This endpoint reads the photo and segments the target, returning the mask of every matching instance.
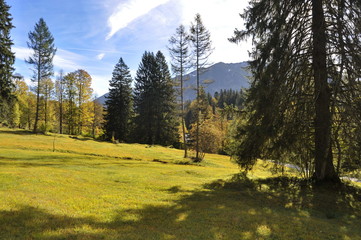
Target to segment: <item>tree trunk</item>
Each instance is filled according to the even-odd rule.
[[[197,97],[197,110],[196,129],[196,159],[195,157],[196,162],[200,162],[201,160],[199,154],[199,134],[200,116],[200,95],[200,91],[199,74],[200,76],[199,70],[200,72],[199,65],[199,42],[198,35],[198,31],[197,29],[196,40],[196,46],[197,50],[196,63],[197,78],[196,82],[197,86],[196,85]]]
[[[331,139],[331,131],[332,123],[330,107],[331,97],[331,92],[328,84],[328,80],[326,60],[326,26],[323,8],[323,0],[312,0],[312,21],[313,43],[313,65],[312,63],[315,85],[315,164],[315,169],[314,178],[318,181],[340,181],[334,168],[333,161]]]

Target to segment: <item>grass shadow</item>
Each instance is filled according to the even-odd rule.
[[[10,131],[12,130],[6,130],[0,129],[0,134],[9,134],[24,135],[37,135],[31,131],[27,130],[16,130]]]
[[[243,175],[236,175],[229,181],[218,180],[206,185],[201,189],[193,192],[185,192],[181,198],[170,205],[147,205],[142,208],[118,210],[111,221],[101,221],[91,218],[76,218],[51,214],[37,208],[26,206],[14,211],[0,211],[0,239],[134,239],[256,239],[260,240],[293,239],[299,240],[316,239],[361,239],[361,233],[360,222],[361,218],[360,195],[359,189],[346,186],[336,189],[318,188],[296,179],[282,178],[274,178],[255,180],[249,179]],[[175,194],[182,191],[178,185],[165,190],[171,194]]]

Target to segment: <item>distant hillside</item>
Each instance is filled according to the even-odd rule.
[[[233,63],[225,63],[221,62],[215,64],[208,68],[205,72],[201,74],[200,78],[200,82],[205,86],[205,91],[210,93],[213,95],[216,91],[220,91],[222,89],[231,89],[238,90],[241,88],[249,88],[248,76],[250,76],[246,69],[248,65],[247,62]],[[188,79],[185,83],[186,90],[185,91],[185,100],[190,100],[195,99],[195,91],[194,89],[196,85],[196,70],[184,76]],[[96,100],[102,104],[105,104],[107,93]]]
[[[215,64],[208,68],[205,72],[200,75],[200,82],[205,86],[205,91],[210,93],[213,95],[217,90],[218,92],[222,89],[231,89],[238,90],[242,88],[249,88],[248,76],[250,76],[246,69],[248,65],[248,62],[234,63],[225,63],[221,62]],[[194,71],[185,76],[189,78],[185,83],[186,88],[185,93],[185,99],[190,100],[195,99],[196,91],[195,93],[196,79],[196,71]]]

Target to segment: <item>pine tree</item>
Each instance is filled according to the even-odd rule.
[[[0,0],[0,121],[4,120],[8,114],[11,107],[11,93],[13,86],[12,82],[13,66],[15,60],[15,56],[11,49],[13,43],[10,37],[10,32],[13,27],[11,14],[9,12],[10,8],[4,0]]]
[[[153,53],[145,52],[143,56],[137,72],[135,80],[134,99],[135,123],[135,132],[136,138],[135,140],[141,143],[167,145],[174,144],[177,140],[177,131],[175,117],[175,102],[173,86],[169,71],[164,56],[161,52],[158,52],[156,57]]]
[[[359,81],[361,60],[359,56],[361,52],[360,37],[361,31],[358,17],[361,13],[361,3],[348,0],[326,1],[323,0],[290,1],[261,0],[251,2],[251,6],[241,15],[246,22],[246,30],[242,31],[236,29],[234,37],[230,40],[237,42],[251,36],[255,47],[251,55],[254,59],[251,63],[254,78],[247,102],[250,114],[247,125],[240,129],[238,137],[242,139],[238,148],[238,162],[245,167],[252,166],[258,157],[265,157],[304,164],[309,171],[313,171],[314,178],[318,181],[340,181],[333,165],[334,141],[340,141],[337,124],[353,132],[356,121],[359,117],[357,102],[360,91]],[[341,120],[345,115],[352,121],[352,125]]]
[[[185,122],[184,117],[185,119],[184,102],[184,80],[185,82],[184,76],[190,64],[189,45],[189,37],[183,25],[181,25],[176,29],[176,33],[170,38],[169,42],[170,46],[168,47],[172,60],[172,65],[171,63],[172,70],[176,76],[179,82],[181,111],[181,117],[182,131],[184,147],[184,158],[188,157],[187,156],[187,144],[186,137]]]
[[[39,115],[40,107],[40,98],[42,85],[42,81],[47,78],[53,75],[53,59],[57,49],[55,48],[54,43],[54,39],[42,17],[39,21],[35,26],[34,31],[28,33],[29,41],[27,43],[28,47],[34,51],[32,55],[26,62],[29,64],[33,65],[33,74],[32,81],[36,83],[36,94],[37,96],[36,111],[34,127],[34,132],[37,132],[38,128]]]
[[[201,73],[208,65],[208,59],[212,51],[212,43],[210,38],[210,34],[203,24],[200,14],[196,14],[194,22],[191,26],[190,31],[190,39],[192,44],[193,50],[193,55],[194,61],[193,63],[197,73],[196,84],[197,84],[196,88],[197,94],[197,105],[199,105],[200,97],[200,88],[201,86],[199,77]],[[200,121],[199,117],[200,113],[197,114],[196,133],[196,154],[195,161],[198,162],[202,161],[199,154],[201,150],[199,144],[199,131]],[[198,108],[198,112],[200,111]]]
[[[128,141],[129,139],[130,121],[132,113],[132,90],[131,86],[132,78],[128,66],[124,62],[122,58],[120,58],[113,71],[112,78],[109,84],[109,94],[106,101],[106,107],[105,124],[106,134],[108,139],[114,138],[115,140],[124,141]]]

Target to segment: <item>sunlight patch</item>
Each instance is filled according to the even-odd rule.
[[[266,225],[259,225],[261,226],[257,227],[257,233],[262,236],[269,236],[271,233],[271,229]]]

